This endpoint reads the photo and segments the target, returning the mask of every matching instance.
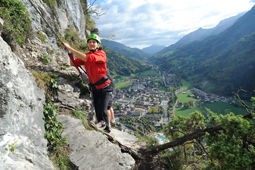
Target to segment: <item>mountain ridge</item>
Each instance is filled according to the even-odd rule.
[[[137,60],[144,61],[145,61],[147,57],[148,58],[149,55],[146,53],[145,53],[141,50],[137,48],[132,48],[118,42],[113,41],[104,39],[102,39],[102,44],[104,47],[117,52],[123,55]]]
[[[165,49],[165,46],[159,45],[151,45],[151,46],[143,48],[142,47],[142,51],[152,56],[153,55],[158,52],[161,51],[164,47]]]
[[[211,36],[201,41],[197,41],[180,47],[169,51],[163,54],[153,58],[154,63],[162,67],[163,70],[172,71],[180,75],[184,78],[189,79],[195,86],[209,91],[223,94],[228,95],[232,95],[233,91],[237,91],[237,88],[242,87],[252,92],[252,86],[244,82],[238,83],[235,77],[242,77],[240,76],[235,76],[233,77],[231,72],[225,72],[224,68],[229,68],[229,66],[223,64],[232,56],[236,56],[236,60],[230,60],[234,63],[227,63],[232,67],[238,68],[237,65],[238,56],[233,53],[237,47],[242,52],[238,54],[242,56],[248,55],[252,62],[254,57],[252,52],[248,53],[245,51],[252,51],[253,47],[248,45],[244,46],[240,45],[240,42],[246,43],[245,42],[251,44],[253,42],[248,40],[253,38],[253,33],[255,30],[255,26],[254,22],[252,22],[255,17],[255,5],[251,10],[246,13],[240,18],[230,27],[224,31],[217,35]],[[243,70],[238,69],[239,71],[243,71],[248,68],[249,62],[243,65]],[[203,83],[208,81],[211,82],[211,85],[204,86]],[[220,64],[218,61],[224,61],[219,69]],[[211,72],[211,70],[217,69],[217,67],[218,72]],[[250,76],[251,81],[252,83],[254,78]],[[218,65],[213,64],[218,62]],[[230,83],[232,80],[233,84]]]
[[[244,12],[229,18],[223,20],[218,23],[215,27],[208,29],[206,29],[200,28],[186,35],[180,39],[180,40],[173,44],[163,49],[157,53],[154,56],[163,54],[166,52],[190,43],[196,41],[200,41],[206,38],[211,36],[216,35],[222,32],[234,24],[239,18],[245,14]]]

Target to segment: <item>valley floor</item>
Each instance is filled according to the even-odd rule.
[[[137,131],[142,134],[148,132],[144,129],[154,129],[168,123],[172,116],[189,116],[190,113],[198,111],[205,115],[208,114],[208,109],[218,114],[226,114],[232,112],[236,114],[246,114],[245,110],[241,108],[237,101],[230,97],[226,97],[213,94],[209,94],[199,89],[189,86],[188,88],[184,82],[182,87],[176,88],[175,74],[164,74],[155,70],[158,74],[130,77],[123,80],[116,80],[117,87],[114,97],[114,108],[116,116],[124,126],[130,133],[134,133]],[[173,98],[170,88],[175,89],[173,93],[177,96],[177,101],[171,101]],[[127,86],[120,87],[119,84],[126,84]],[[168,104],[172,102],[173,104]]]

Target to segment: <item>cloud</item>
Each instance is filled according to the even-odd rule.
[[[252,6],[255,0],[206,0],[208,1],[200,0],[155,0],[101,0],[99,4],[106,14],[96,19],[96,24],[100,31],[100,37],[109,39],[113,34],[115,36],[112,40],[120,42],[131,47],[144,47],[152,44],[161,45],[169,45],[177,41],[185,34],[195,30],[201,27],[212,27],[224,19],[236,15],[241,12],[249,10]]]

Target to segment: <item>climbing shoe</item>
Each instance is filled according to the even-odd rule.
[[[115,127],[116,126],[116,122],[114,118],[113,120],[111,120],[110,124],[111,122],[111,126]]]
[[[104,130],[106,133],[110,133],[111,132],[110,127],[106,126],[104,129]]]

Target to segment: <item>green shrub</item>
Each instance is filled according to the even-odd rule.
[[[255,164],[255,149],[254,145],[255,137],[254,138],[255,130],[255,125],[253,120],[249,120],[245,119],[240,115],[235,115],[232,113],[225,115],[218,115],[214,114],[211,119],[210,123],[215,123],[220,124],[224,130],[219,131],[213,134],[207,134],[206,138],[207,144],[209,147],[208,151],[209,151],[210,156],[214,161],[209,165],[209,169],[213,167],[220,169],[252,169]]]
[[[183,167],[185,163],[185,161],[183,151],[181,147],[176,147],[173,151],[169,152],[170,151],[165,151],[160,154],[160,161],[166,165],[169,169],[176,170],[184,169]]]
[[[45,54],[41,54],[40,57],[43,63],[43,64],[47,64],[51,62],[52,62],[52,58],[49,56]]]
[[[46,103],[44,106],[44,122],[45,120],[44,126],[46,131],[45,136],[48,141],[48,150],[52,151],[56,151],[56,147],[65,143],[67,139],[63,139],[61,135],[63,130],[62,131],[63,127],[62,124],[56,120],[57,112],[56,108],[51,104],[50,103]]]
[[[68,67],[69,66],[63,65],[60,66],[61,70],[66,70]]]
[[[88,123],[86,114],[85,114],[80,110],[75,110],[72,112],[72,116],[73,115],[77,118],[81,120],[83,125],[85,129],[91,129],[91,128]]]
[[[170,141],[172,141],[184,136],[186,134],[191,134],[205,128],[214,127],[220,126],[222,129],[212,132],[208,133],[204,136],[200,137],[195,140],[187,142],[182,146],[183,153],[185,158],[182,164],[185,164],[186,167],[194,164],[190,162],[197,162],[198,169],[203,169],[202,166],[207,169],[252,169],[255,164],[255,149],[254,145],[255,137],[255,127],[254,120],[249,119],[245,119],[240,115],[235,115],[234,113],[230,113],[225,115],[219,115],[210,111],[206,118],[205,116],[198,112],[192,112],[189,117],[178,116],[174,117],[164,128],[164,133]],[[167,159],[171,159],[167,155]],[[172,158],[172,162],[176,161]]]
[[[74,110],[72,113],[74,116],[80,119],[86,118],[86,115],[80,110]]]
[[[87,1],[85,0],[80,0],[81,6],[83,10],[85,19],[86,21],[86,29],[88,30],[92,30],[96,28],[95,22],[91,17],[91,16],[93,12],[93,10],[88,10]]]
[[[155,137],[151,137],[149,135],[146,139],[146,144],[149,146],[154,146],[158,145],[157,139]]]
[[[15,144],[16,146],[16,142],[13,143],[9,145],[9,150],[13,153],[15,151],[16,147]]]
[[[34,77],[38,86],[46,92],[47,90],[48,85],[49,87],[51,77],[49,73],[47,73],[36,71],[32,71],[32,74]]]
[[[32,74],[34,77],[38,86],[42,89],[43,89],[46,95],[46,99],[51,99],[55,97],[53,96],[56,96],[58,88],[58,80],[57,76],[53,73],[49,72],[46,72],[32,71]]]
[[[15,43],[24,44],[26,40],[31,32],[31,21],[25,7],[22,3],[17,0],[1,0],[0,3],[0,16],[4,21],[4,25],[2,35],[3,39],[11,46],[13,47]]]
[[[43,0],[44,4],[45,3],[50,7],[54,9],[57,7],[57,4],[61,3],[65,0]]]
[[[78,50],[85,52],[85,51],[89,49],[88,48],[87,44],[85,40],[80,38],[77,32],[70,28],[69,28],[65,30],[65,41],[66,41],[71,44],[72,47]]]
[[[37,31],[37,33],[39,37],[39,38],[43,44],[44,43],[46,42],[46,36],[43,34],[41,33],[43,32]]]
[[[45,138],[47,139],[48,143],[48,145],[47,143],[49,154],[52,161],[53,159],[54,164],[60,169],[77,169],[77,168],[70,160],[68,156],[69,155],[69,151],[67,143],[67,138],[62,138],[61,134],[62,134],[63,129],[63,125],[59,122],[56,120],[57,114],[57,110],[52,103],[49,102],[44,105],[44,113],[43,111],[44,116],[44,120],[45,134]]]
[[[85,15],[86,23],[86,29],[91,30],[95,29],[96,25],[95,26],[95,22],[92,18],[91,20],[91,15],[92,14],[88,13]]]
[[[55,0],[43,0],[43,2],[47,4],[49,7],[54,8],[57,6],[57,1]]]

